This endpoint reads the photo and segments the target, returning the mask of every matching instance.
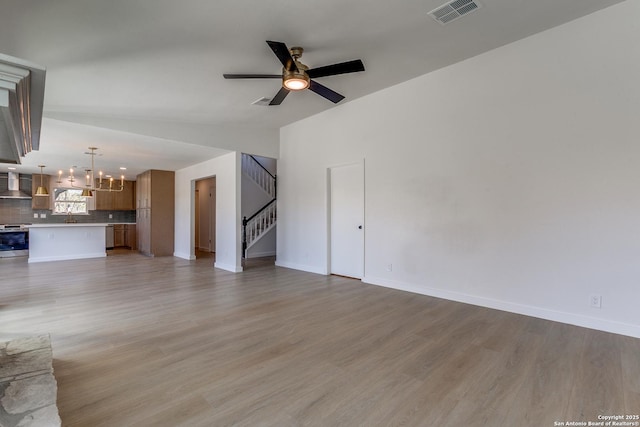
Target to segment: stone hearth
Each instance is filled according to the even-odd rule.
[[[22,338],[7,342],[0,343],[0,427],[59,427],[61,423],[56,404],[57,390],[57,384],[53,375],[51,343],[49,335]]]

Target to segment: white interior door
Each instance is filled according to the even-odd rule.
[[[216,249],[215,243],[216,245],[216,177],[210,179],[209,198],[209,229],[210,251],[215,253]]]
[[[194,223],[195,231],[194,229],[195,243],[195,251],[201,248],[200,241],[200,193],[198,188],[198,184],[196,181],[195,196],[195,214]]]
[[[362,278],[364,274],[364,163],[348,165],[330,168],[330,272],[334,274],[358,278]]]

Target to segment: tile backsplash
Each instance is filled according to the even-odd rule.
[[[64,223],[67,215],[52,215],[51,210],[32,210],[32,201],[28,199],[0,199],[0,224],[33,224],[56,223]],[[74,215],[74,219],[79,223],[136,223],[136,213],[133,209],[132,211],[92,211],[87,215]],[[20,190],[25,192],[31,195],[31,180],[32,176],[27,174],[20,174],[19,178]],[[0,192],[7,190],[7,173],[0,173]],[[45,214],[47,218],[40,218],[41,214]],[[34,218],[34,214],[37,214],[38,218]],[[113,218],[108,218],[110,213]]]
[[[67,215],[52,215],[51,210],[32,210],[32,201],[28,199],[0,199],[0,224],[25,224],[64,223]],[[136,223],[136,211],[90,211],[89,215],[74,215],[74,219],[79,223]],[[45,214],[47,218],[40,218],[41,214]],[[34,214],[38,214],[38,218],[34,218]],[[108,218],[110,213],[113,218]]]

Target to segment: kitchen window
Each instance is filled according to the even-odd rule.
[[[60,188],[55,188],[54,191],[55,196],[53,214],[88,214],[87,198],[82,196],[82,190],[78,189]]]

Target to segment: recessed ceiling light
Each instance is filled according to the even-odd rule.
[[[8,167],[9,170],[16,170],[16,167]]]
[[[125,167],[121,167],[118,169],[123,170],[127,170],[127,168]]]

